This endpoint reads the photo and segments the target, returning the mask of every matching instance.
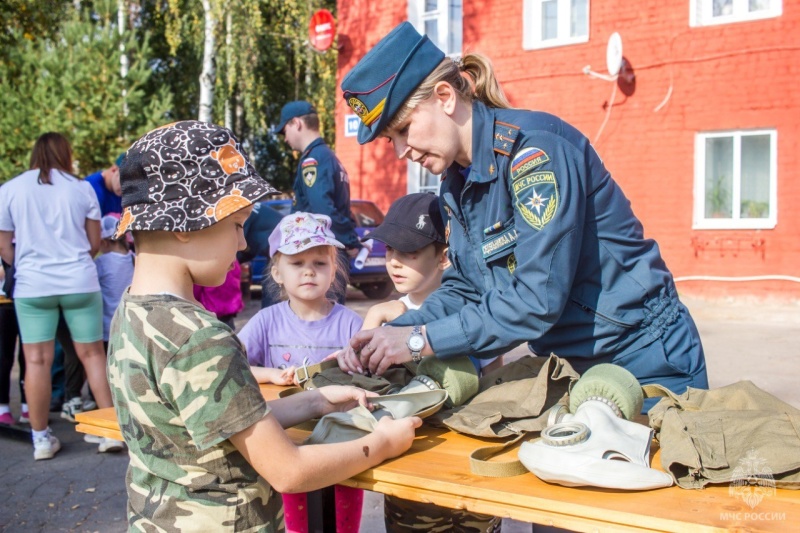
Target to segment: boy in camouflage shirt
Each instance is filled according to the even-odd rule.
[[[277,531],[283,529],[281,500],[272,493],[309,491],[334,484],[405,451],[412,442],[419,418],[381,422],[374,433],[355,442],[328,445],[296,447],[282,429],[312,418],[366,404],[366,392],[350,387],[329,387],[266,403],[248,366],[244,348],[231,329],[193,300],[192,285],[221,285],[238,251],[245,247],[242,229],[255,201],[275,190],[256,174],[230,130],[201,122],[183,121],[150,132],[131,146],[121,169],[123,215],[116,236],[132,230],[138,254],[133,280],[112,321],[109,345],[108,373],[117,416],[132,459],[127,472],[129,531]]]

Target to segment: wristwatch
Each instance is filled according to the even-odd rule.
[[[421,326],[418,325],[413,327],[412,331],[407,341],[407,345],[411,353],[412,361],[418,364],[422,359],[420,352],[426,347],[426,341],[424,336],[421,331]]]

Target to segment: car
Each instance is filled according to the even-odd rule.
[[[386,270],[386,249],[384,243],[378,241],[374,241],[372,248],[365,260],[362,268],[357,268],[354,259],[350,259],[349,278],[349,284],[360,290],[370,299],[382,299],[387,297],[394,291],[394,286]],[[356,199],[351,201],[351,211],[356,221],[356,232],[361,239],[367,236],[384,221],[384,214],[376,204],[367,200]],[[270,259],[262,256],[256,256],[251,262],[249,273],[252,283],[261,285]],[[284,215],[290,214],[292,203],[291,199],[263,200],[264,204]]]

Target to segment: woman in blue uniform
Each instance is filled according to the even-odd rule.
[[[456,63],[407,23],[403,23],[380,41],[346,76],[341,85],[349,105],[362,119],[357,140],[362,144],[379,139],[391,142],[398,157],[415,161],[434,174],[445,173],[439,196],[447,221],[452,268],[446,271],[441,288],[430,296],[420,310],[407,312],[387,327],[359,332],[351,341],[352,347],[338,357],[344,370],[382,373],[391,365],[432,355],[444,359],[466,354],[492,358],[526,341],[537,355],[554,353],[569,360],[579,373],[600,362],[613,362],[630,370],[642,384],[659,383],[680,394],[687,387],[708,388],[703,351],[697,330],[687,309],[679,300],[672,276],[661,256],[657,243],[645,236],[628,200],[584,135],[557,117],[543,112],[511,109],[485,57],[471,53]]]

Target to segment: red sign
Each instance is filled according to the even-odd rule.
[[[309,23],[309,42],[314,48],[320,51],[326,51],[331,45],[335,36],[335,23],[334,18],[331,12],[325,9],[320,9],[313,14]]]

